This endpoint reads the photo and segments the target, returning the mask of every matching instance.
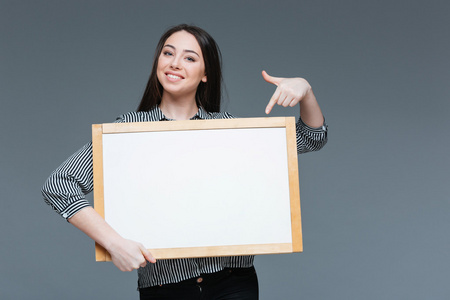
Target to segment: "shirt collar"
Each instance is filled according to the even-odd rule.
[[[155,116],[155,120],[158,121],[173,121],[173,119],[170,119],[165,116],[159,106],[155,106],[154,108],[149,111],[150,114]],[[203,107],[199,107],[198,112],[189,120],[204,119],[209,119],[208,116],[209,116],[207,112],[205,111]]]
[[[204,111],[204,108],[200,106],[198,111],[196,115],[194,115],[193,119],[192,117],[193,121],[195,119],[208,119],[210,118],[208,112],[207,113],[205,109]]]

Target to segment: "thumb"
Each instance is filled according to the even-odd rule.
[[[156,263],[156,260],[153,256],[145,247],[141,247],[141,251],[143,255],[146,260],[152,263]]]
[[[262,72],[262,75],[265,81],[267,82],[275,85],[278,86],[282,79],[282,78],[270,76],[264,69]]]

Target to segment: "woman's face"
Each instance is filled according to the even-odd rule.
[[[205,67],[204,61],[200,47],[195,37],[191,34],[185,31],[178,31],[171,35],[166,41],[158,58],[157,75],[159,81],[163,87],[164,91],[163,95],[167,93],[174,97],[191,97],[195,102],[195,94],[198,86],[201,81],[206,82]]]

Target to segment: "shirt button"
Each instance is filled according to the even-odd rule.
[[[197,283],[200,283],[204,280],[202,279],[204,278],[200,277],[198,278],[197,279]]]
[[[66,214],[65,212],[62,216],[64,217],[62,218],[67,218],[68,216],[67,212]]]

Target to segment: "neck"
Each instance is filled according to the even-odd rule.
[[[198,112],[198,108],[196,104],[195,98],[188,97],[184,98],[175,98],[168,95],[164,93],[161,102],[159,106],[165,116],[170,119],[177,120],[188,120],[194,116]]]

